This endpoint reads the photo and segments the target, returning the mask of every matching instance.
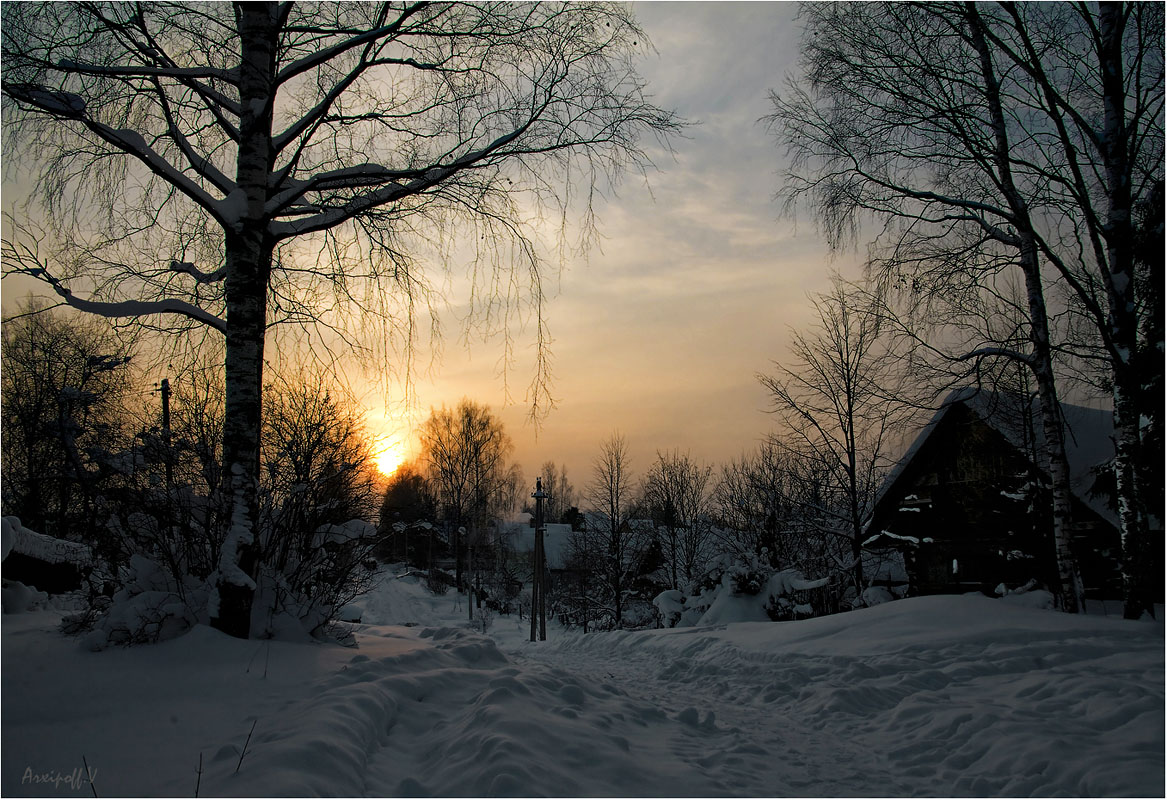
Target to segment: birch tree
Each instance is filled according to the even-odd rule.
[[[1027,348],[990,347],[966,355],[1013,358],[1032,369],[1038,389],[1054,501],[1055,537],[1064,606],[1077,611],[1080,587],[1069,550],[1071,524],[1068,473],[1061,428],[1047,295],[1053,279],[1092,327],[1095,341],[1109,368],[1114,397],[1122,519],[1129,568],[1141,529],[1136,483],[1129,479],[1131,443],[1139,436],[1127,400],[1134,377],[1126,366],[1138,331],[1129,246],[1131,201],[1162,180],[1162,8],[1137,4],[938,4],[805,7],[809,30],[803,47],[810,91],[794,86],[775,99],[774,121],[796,158],[788,196],[812,199],[835,246],[857,233],[866,213],[884,225],[873,249],[873,263],[891,266],[915,285],[941,290],[955,270],[967,269],[970,254],[987,252],[1009,260],[1024,278],[1028,309]]]
[[[604,4],[319,3],[252,2],[227,4],[139,3],[16,4],[4,8],[5,158],[33,166],[48,241],[60,245],[50,259],[19,239],[29,220],[18,219],[6,251],[6,268],[42,280],[65,304],[174,331],[204,326],[225,340],[224,488],[233,498],[232,524],[221,554],[211,622],[226,633],[247,637],[258,566],[255,531],[265,333],[276,322],[294,322],[342,335],[375,313],[391,327],[434,291],[417,255],[429,242],[448,243],[436,253],[445,262],[455,235],[477,256],[476,310],[490,325],[508,322],[521,286],[540,315],[540,261],[527,224],[542,209],[568,213],[580,186],[586,221],[594,188],[648,162],[641,137],[675,131],[677,119],[651,103],[632,62],[645,37],[626,8]]]

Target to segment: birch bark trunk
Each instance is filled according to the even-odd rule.
[[[992,155],[999,187],[1007,201],[1016,233],[1011,243],[1019,249],[1019,264],[1025,279],[1032,351],[1029,363],[1037,383],[1045,452],[1051,485],[1054,547],[1063,609],[1071,614],[1083,611],[1082,585],[1071,549],[1072,511],[1068,461],[1066,456],[1060,406],[1057,394],[1038,246],[1028,206],[1014,182],[1010,157],[1010,148],[996,71],[980,17],[971,3],[967,15],[973,45],[978,52],[994,140]]]
[[[241,126],[237,162],[237,189],[246,201],[238,220],[225,237],[226,274],[225,283],[227,312],[223,460],[224,495],[231,505],[231,525],[220,556],[217,613],[212,614],[213,627],[240,638],[248,638],[260,556],[257,531],[263,358],[266,324],[267,289],[270,280],[274,243],[268,232],[265,211],[273,153],[271,138],[274,102],[279,8],[273,3],[243,3],[237,7],[241,47],[240,86]]]
[[[1128,127],[1126,121],[1127,92],[1124,83],[1123,43],[1126,11],[1121,3],[1100,3],[1098,8],[1099,26],[1099,61],[1104,110],[1103,151],[1106,179],[1107,207],[1103,233],[1106,242],[1108,271],[1107,292],[1110,333],[1115,345],[1113,391],[1116,455],[1114,464],[1123,552],[1124,617],[1137,620],[1145,610],[1153,610],[1153,599],[1148,596],[1146,582],[1148,551],[1145,513],[1139,496],[1134,464],[1141,437],[1139,413],[1135,399],[1139,389],[1139,377],[1130,364],[1137,347],[1137,317],[1134,300],[1132,194]]]

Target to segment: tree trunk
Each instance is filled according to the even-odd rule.
[[[1038,389],[1039,406],[1052,494],[1053,533],[1061,596],[1064,610],[1071,613],[1083,612],[1082,584],[1071,548],[1072,512],[1068,459],[1065,451],[1064,434],[1052,363],[1047,317],[1036,247],[1029,236],[1023,245],[1021,260],[1026,282],[1033,349],[1033,370]]]
[[[223,489],[230,507],[229,530],[219,559],[218,608],[211,620],[212,626],[235,637],[248,638],[260,554],[255,527],[258,517],[263,354],[266,325],[266,303],[274,246],[268,235],[264,209],[268,190],[267,181],[272,163],[271,137],[279,8],[273,3],[244,3],[237,8],[241,44],[240,105],[242,110],[237,167],[237,188],[245,194],[247,208],[225,238],[225,286],[227,310],[224,438],[223,443]]]
[[[1029,363],[1037,381],[1045,450],[1052,490],[1053,535],[1063,609],[1071,613],[1082,612],[1082,587],[1070,545],[1072,514],[1068,461],[1066,457],[1060,407],[1053,370],[1048,318],[1041,275],[1039,254],[1029,207],[1014,183],[1008,133],[1001,104],[1000,89],[981,19],[972,3],[965,6],[972,40],[978,52],[994,138],[993,156],[1000,188],[1007,201],[1016,233],[1008,243],[1018,248],[1020,265],[1025,280],[1032,347]]]
[[[1137,319],[1134,298],[1132,191],[1128,153],[1129,133],[1126,123],[1126,89],[1124,85],[1123,44],[1125,10],[1119,3],[1100,3],[1098,8],[1100,77],[1103,97],[1104,122],[1102,153],[1106,179],[1107,209],[1103,232],[1106,244],[1107,266],[1108,325],[1114,345],[1113,394],[1116,451],[1114,464],[1123,554],[1124,617],[1137,620],[1145,610],[1153,611],[1153,598],[1149,598],[1146,585],[1147,561],[1146,523],[1135,474],[1135,460],[1141,436],[1136,398],[1139,386],[1139,375],[1130,366],[1137,347]]]
[[[864,573],[862,561],[862,551],[863,533],[858,484],[856,479],[858,457],[854,434],[854,420],[852,416],[848,420],[848,478],[849,512],[851,519],[851,535],[852,555],[854,560],[853,569],[853,578],[856,590],[856,600],[862,600],[864,588]]]
[[[614,628],[620,629],[622,622],[622,600],[621,561],[619,550],[618,531],[612,531],[609,546],[609,584],[613,594]]]

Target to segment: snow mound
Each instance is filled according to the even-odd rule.
[[[50,603],[48,594],[19,582],[5,580],[0,595],[2,599],[2,608],[4,614],[24,613],[30,611],[48,608]]]

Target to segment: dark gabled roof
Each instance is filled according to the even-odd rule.
[[[873,508],[877,509],[910,464],[916,457],[944,418],[957,406],[962,406],[1002,436],[1022,454],[1037,452],[1037,466],[1048,475],[1048,468],[1044,454],[1044,434],[1040,419],[1039,399],[1011,392],[993,392],[966,386],[951,392],[884,480],[877,494]],[[1096,409],[1061,403],[1067,459],[1069,463],[1071,490],[1076,498],[1109,523],[1118,527],[1118,517],[1103,498],[1093,496],[1091,490],[1097,477],[1096,469],[1114,457],[1113,428],[1113,413],[1108,409]]]

